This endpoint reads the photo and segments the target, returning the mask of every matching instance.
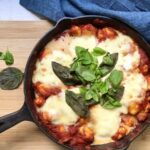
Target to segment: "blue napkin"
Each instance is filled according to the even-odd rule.
[[[42,15],[46,17],[52,21],[56,21],[63,17],[73,17],[87,15],[104,15],[109,17],[113,17],[122,20],[132,26],[136,29],[150,42],[150,0],[20,0],[20,4],[24,6],[26,8],[38,14]]]

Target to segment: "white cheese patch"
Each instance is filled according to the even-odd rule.
[[[79,86],[71,88],[69,90],[77,94],[81,93],[80,92],[80,90]]]
[[[97,105],[91,108],[93,109],[90,110],[91,118],[91,127],[94,131],[95,134],[94,139],[95,137],[93,145],[94,144],[99,144],[100,140],[104,145],[105,142],[108,143],[108,140],[111,141],[111,137],[116,133],[120,125],[121,119],[120,114],[123,113],[127,113],[127,108],[123,106],[120,108],[119,108],[112,110],[104,109],[101,105]]]
[[[51,96],[47,99],[45,104],[40,108],[40,111],[44,112],[48,112],[49,114],[52,118],[52,123],[54,124],[71,125],[75,123],[78,119],[79,118],[76,114],[70,107],[66,102],[65,99],[65,93],[64,91],[59,94],[55,96]]]
[[[119,53],[123,53],[130,52],[130,44],[133,43],[133,40],[128,36],[121,34],[123,33],[118,32],[118,36],[116,38],[112,39],[107,39],[99,43],[97,46],[102,48],[110,52],[111,53],[117,52]]]
[[[65,35],[61,36],[58,38],[54,39],[50,42],[47,44],[45,48],[48,49],[53,50],[51,51],[56,50],[63,50],[68,53],[69,45],[72,39],[72,37],[68,34],[66,33]]]
[[[125,89],[121,102],[121,103],[127,107],[128,107],[128,106],[132,101],[136,101],[139,102],[143,100],[144,100],[146,89],[147,91],[147,82],[143,75],[140,73],[131,73],[129,74],[125,77],[123,83],[122,81],[122,85],[124,85]]]
[[[98,42],[98,41],[95,36],[91,35],[92,36],[86,36],[72,37],[72,39],[69,46],[69,49],[72,54],[72,56],[76,57],[75,56],[75,47],[78,46],[84,47],[85,48],[90,50],[88,51],[92,51],[95,46],[96,48],[96,46]]]
[[[37,61],[36,66],[36,70],[34,72],[33,79],[33,83],[39,82],[50,85],[59,86],[57,85],[62,85],[62,83],[59,79],[54,73],[52,67],[51,62],[54,61],[64,65],[65,66],[69,66],[72,62],[72,58],[71,56],[67,54],[62,51],[58,50],[54,50],[53,49],[52,54],[50,54],[46,55],[41,61]],[[44,72],[43,70],[44,68]]]

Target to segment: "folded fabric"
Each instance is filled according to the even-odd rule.
[[[34,12],[44,16],[51,20],[52,21],[57,21],[61,18],[66,17],[73,17],[87,15],[102,15],[119,19],[127,23],[132,26],[136,29],[150,42],[150,0],[99,0],[20,0],[20,4],[24,6],[26,8]]]

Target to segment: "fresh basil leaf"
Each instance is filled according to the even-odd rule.
[[[99,67],[101,74],[102,78],[103,77],[112,71],[115,66],[118,59],[118,53],[112,53],[114,54],[110,54],[110,56],[113,61],[113,65],[111,66],[107,64],[105,64],[102,60],[102,62]]]
[[[84,77],[85,77],[83,72],[88,70],[89,69],[88,66],[84,66],[79,63],[78,64],[73,72],[71,69],[71,74],[72,74],[76,75],[79,80],[83,83],[85,84],[87,82]],[[83,74],[82,75],[82,73],[83,73]]]
[[[13,53],[9,53],[11,52],[7,50],[6,53],[4,53],[0,52],[0,60],[4,60],[7,65],[12,65],[14,62],[14,58],[12,54]]]
[[[95,81],[93,84],[92,82],[91,89],[95,91],[100,92],[101,83],[100,79],[99,81]]]
[[[105,102],[106,97],[105,99],[106,96],[104,95],[100,97],[99,101],[101,106],[103,106]]]
[[[122,97],[124,93],[125,88],[123,87],[125,86],[120,86],[117,90],[115,96],[116,99],[121,100]]]
[[[75,72],[76,70],[81,64],[79,61],[73,61],[75,62],[71,64],[70,67],[71,67],[70,70],[71,72]]]
[[[96,77],[93,71],[89,70],[86,70],[82,72],[81,75],[84,79],[85,80],[90,82],[96,79]]]
[[[92,99],[93,95],[93,91],[92,90],[88,90],[85,94],[85,100],[89,100]]]
[[[89,106],[95,105],[99,103],[99,101],[96,101],[92,99],[87,101],[86,100],[86,105]]]
[[[111,87],[108,91],[108,95],[115,98],[116,99],[121,100],[122,97],[124,93],[124,86],[120,86],[120,87],[116,89],[112,88]]]
[[[96,56],[100,56],[105,54],[107,52],[105,50],[99,47],[95,47],[93,50],[92,54]]]
[[[87,51],[89,50],[82,47],[78,46],[75,47],[75,48],[78,61],[81,61],[81,64],[87,65],[92,63],[93,62],[93,58],[90,52]]]
[[[104,108],[108,109],[112,109],[117,108],[122,106],[120,102],[120,101],[117,100],[107,95],[106,98],[105,103],[103,105]]]
[[[94,71],[94,73],[97,69],[97,65],[95,64],[91,64],[89,67],[89,69]]]
[[[109,101],[108,101],[104,103],[103,107],[106,109],[114,109],[121,106],[121,104],[119,102],[115,101],[116,104],[115,105]]]
[[[23,78],[23,73],[18,69],[14,67],[9,67],[5,69],[0,72],[0,88],[4,90],[12,90],[18,88],[18,87],[21,83]]]
[[[82,86],[82,87],[79,88],[80,92],[81,95],[85,95],[87,91],[87,89],[86,88]]]
[[[81,60],[81,64],[85,64],[86,65],[91,64],[93,60],[92,56],[88,51],[88,50],[82,47],[76,46],[75,48],[77,57],[79,58],[77,58],[80,62]]]
[[[99,71],[100,69],[100,73],[101,77],[103,77],[110,73],[112,71],[113,67],[107,66],[103,65],[105,66],[100,67]]]
[[[83,97],[74,93],[75,92],[70,91],[66,90],[68,91],[65,91],[65,95],[67,104],[69,105],[76,114],[82,117],[87,117],[89,115],[89,111],[87,106],[84,101]]]
[[[88,65],[91,64],[93,60],[92,56],[89,52],[85,52],[87,53],[84,53],[82,58],[80,58],[78,59],[82,61],[80,62],[84,65]]]
[[[81,83],[81,81],[75,76],[74,76],[70,73],[70,69],[68,67],[64,66],[61,65],[61,64],[54,62],[52,62],[52,67],[55,74],[65,85],[80,85]]]
[[[116,88],[120,86],[121,82],[123,79],[123,72],[118,70],[113,70],[110,75],[109,78],[110,83],[111,81],[112,86]]]
[[[86,52],[88,50],[84,48],[79,46],[76,46],[75,49],[77,57],[80,57],[81,53],[82,52]]]
[[[98,94],[94,91],[90,89],[85,93],[85,100],[91,100],[92,99],[96,101],[96,102],[99,101],[99,96],[98,95],[100,94]]]
[[[118,53],[114,53],[110,54],[111,58],[113,61],[113,66],[115,66],[118,59]]]
[[[8,65],[12,65],[14,62],[14,58],[12,54],[13,53],[11,53],[7,50],[4,56],[5,63]]]
[[[106,80],[105,82],[101,82],[100,87],[100,91],[102,95],[107,93],[109,89],[109,82]]]
[[[106,65],[112,66],[114,64],[114,60],[112,59],[111,54],[107,53],[103,58],[103,59],[102,63]]]
[[[86,82],[82,76],[79,76],[81,75],[77,73],[75,74],[80,81],[83,85],[87,84],[87,80]]]
[[[111,97],[115,97],[117,90],[113,88],[110,88],[108,91],[108,95],[113,96]]]
[[[97,102],[99,101],[99,93],[95,92],[93,92],[92,95],[93,99]]]
[[[97,57],[93,56],[95,55],[90,55],[92,56],[92,64],[96,65],[97,66],[98,65],[98,61]]]

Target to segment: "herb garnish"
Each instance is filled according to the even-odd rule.
[[[14,67],[9,67],[5,69],[0,72],[0,88],[4,90],[9,90],[16,89],[21,83],[23,79],[23,73],[18,69]]]
[[[4,53],[0,52],[0,60],[4,60],[7,65],[12,65],[14,62],[14,58],[12,53],[8,50]]]
[[[86,105],[82,96],[74,93],[74,92],[66,90],[65,95],[66,93],[66,101],[69,106],[80,116],[83,117],[87,117],[89,113],[87,105]]]
[[[94,104],[98,104],[98,103],[103,107],[107,109],[113,109],[121,106],[120,99],[123,97],[124,87],[120,85],[123,79],[123,72],[118,70],[112,70],[115,66],[118,59],[118,53],[113,53],[111,54],[103,49],[99,47],[95,47],[92,52],[89,52],[88,49],[78,46],[76,46],[75,49],[76,53],[76,57],[75,57],[73,62],[70,66],[70,68],[65,68],[67,69],[67,73],[63,72],[65,75],[65,77],[69,76],[71,80],[70,81],[68,77],[68,82],[66,83],[67,80],[65,80],[64,84],[68,85],[68,83],[70,84],[75,85],[76,81],[81,85],[80,88],[80,94],[79,94],[82,99],[80,97],[80,101],[83,100],[85,104],[85,105],[89,106]],[[79,109],[81,109],[81,107],[78,103],[79,99],[78,100],[76,96],[76,102],[70,99],[72,99],[73,98],[69,98],[68,93],[70,91],[66,91],[66,100],[69,105],[77,114],[81,116],[85,116],[80,112],[82,111],[77,112],[76,106],[70,105],[73,104],[78,105]],[[58,74],[59,71],[56,72],[57,69],[55,67],[52,62],[53,69],[55,74],[60,78],[61,74]],[[102,62],[100,64],[99,60],[99,56],[100,57],[102,58]],[[76,95],[75,93],[71,92],[69,95]],[[110,75],[106,77],[105,76],[110,73]]]
[[[76,76],[74,76],[70,73],[70,69],[68,67],[64,66],[62,66],[62,65],[55,62],[52,62],[52,67],[54,72],[65,85],[78,85],[82,83]]]

